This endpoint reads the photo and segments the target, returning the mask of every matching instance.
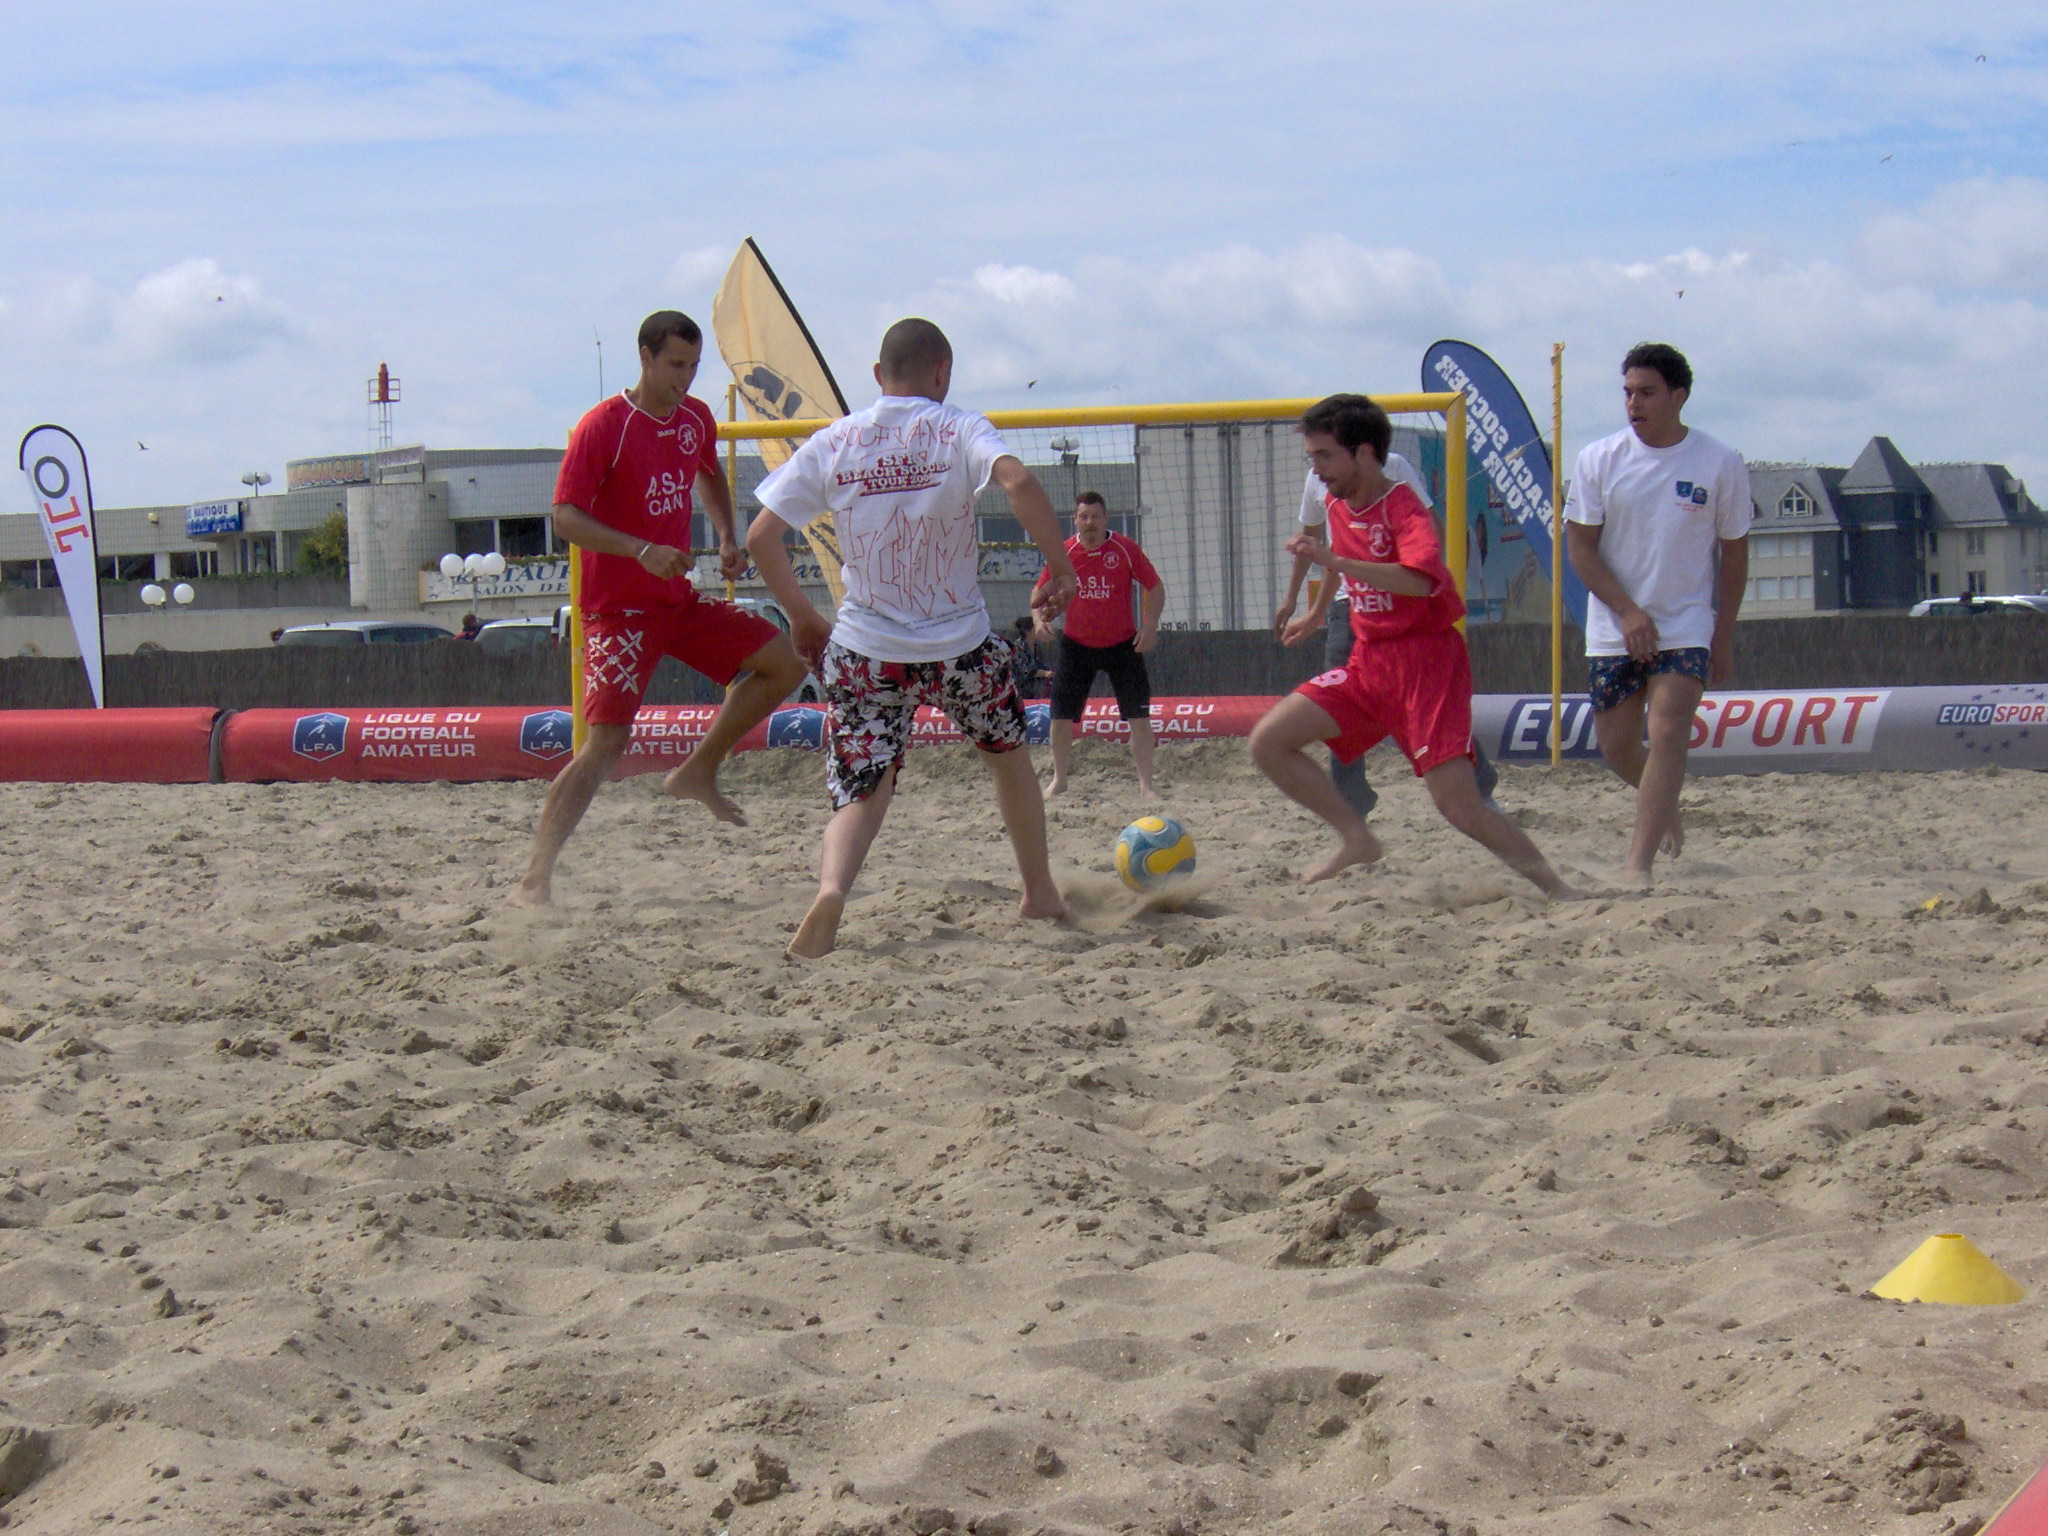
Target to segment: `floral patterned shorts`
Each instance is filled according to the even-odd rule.
[[[1026,743],[1026,722],[1011,673],[1011,646],[992,635],[975,649],[951,660],[917,663],[894,663],[875,660],[834,643],[826,648],[820,677],[829,706],[826,724],[827,787],[836,808],[872,797],[888,770],[901,764],[909,746],[919,705],[942,709],[971,743],[987,752],[1010,752]]]

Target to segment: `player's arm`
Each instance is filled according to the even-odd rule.
[[[791,526],[772,511],[764,508],[751,521],[746,540],[746,551],[765,585],[790,618],[792,644],[814,671],[821,665],[824,649],[830,638],[831,627],[814,608],[797,578],[785,542]]]
[[[748,562],[736,536],[734,505],[730,485],[723,467],[713,455],[708,466],[700,471],[697,484],[702,493],[706,513],[718,538],[721,575],[729,582],[738,580],[745,575]]]
[[[1135,649],[1141,654],[1148,652],[1156,644],[1159,624],[1163,611],[1166,593],[1163,581],[1155,575],[1153,585],[1141,589],[1139,626],[1135,639]]]
[[[1273,623],[1274,632],[1287,644],[1295,643],[1286,638],[1289,630],[1288,620],[1293,617],[1305,576],[1312,562],[1304,555],[1297,553],[1293,559],[1288,585],[1282,601],[1276,610]],[[1316,490],[1320,482],[1312,471],[1305,479],[1299,518],[1302,532],[1312,531],[1320,537],[1326,525],[1321,519],[1322,501]],[[1312,598],[1317,594],[1312,590]]]
[[[1734,636],[1739,610],[1745,594],[1748,568],[1748,535],[1718,541],[1719,561],[1716,585],[1715,624],[1710,649],[1711,686],[1718,688],[1727,686],[1734,673]]]
[[[1287,548],[1299,558],[1305,555],[1312,564],[1376,589],[1400,595],[1427,596],[1436,591],[1437,579],[1401,563],[1361,561],[1335,556],[1327,546],[1304,530],[1289,540]],[[1316,606],[1326,611],[1326,599],[1319,592]]]
[[[1056,513],[1036,476],[1013,455],[1005,454],[995,460],[990,476],[1004,489],[1016,517],[1040,553],[1046,570],[1043,590],[1034,593],[1034,611],[1049,619],[1063,613],[1078,591],[1078,579],[1064,546]]]
[[[1585,587],[1614,613],[1622,626],[1624,643],[1630,657],[1647,662],[1658,650],[1658,634],[1654,620],[1630,598],[1599,552],[1602,525],[1567,520],[1565,526],[1570,565]]]
[[[634,559],[656,577],[670,579],[687,575],[690,565],[688,552],[671,546],[652,543],[614,529],[573,504],[559,503],[552,507],[552,520],[556,536],[563,542],[599,553]]]

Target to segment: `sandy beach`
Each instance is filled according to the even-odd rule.
[[[6,786],[0,948],[0,1467],[10,1531],[303,1532],[1066,1536],[1927,1533],[1973,1531],[2048,1454],[2048,1222],[2047,781],[2012,773],[1724,778],[1688,786],[1692,846],[1658,890],[1551,907],[1440,823],[1401,764],[1375,755],[1386,863],[1304,892],[1293,879],[1324,837],[1223,743],[1161,750],[1165,803],[1197,836],[1202,872],[1178,910],[1142,911],[1107,875],[1115,831],[1141,811],[1123,757],[1085,746],[1051,831],[1074,922],[1027,926],[980,772],[960,748],[919,752],[846,922],[840,954],[800,967],[780,952],[810,893],[825,809],[815,757],[754,753],[728,775],[755,826],[725,829],[639,780],[608,788],[564,857],[552,914],[506,907],[544,786]],[[1507,772],[1500,797],[1570,879],[1613,884],[1631,811],[1626,792],[1593,768]],[[2033,1294],[2010,1308],[1903,1306],[1862,1293],[1934,1232],[1967,1234]]]

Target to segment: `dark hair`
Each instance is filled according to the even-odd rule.
[[[1034,627],[1034,620],[1029,614],[1017,616],[1012,627],[1021,635],[1028,634]]]
[[[1356,394],[1335,394],[1320,401],[1303,416],[1300,427],[1301,432],[1331,436],[1347,451],[1354,453],[1362,446],[1371,447],[1377,460],[1383,465],[1391,446],[1392,426],[1387,414],[1368,397]]]
[[[1107,512],[1106,500],[1100,492],[1091,489],[1079,492],[1074,499],[1077,507],[1082,504],[1087,504],[1102,507]]]
[[[1622,370],[1624,374],[1633,369],[1649,369],[1658,373],[1670,389],[1690,391],[1693,383],[1693,373],[1685,356],[1669,344],[1645,342],[1632,347],[1623,359]]]
[[[638,333],[638,346],[651,355],[658,357],[670,337],[679,337],[688,344],[702,343],[702,332],[697,323],[683,312],[671,310],[653,312],[643,320]]]
[[[897,322],[885,333],[879,352],[878,363],[883,379],[902,382],[920,381],[953,356],[952,346],[941,329],[930,321],[919,318],[906,318]]]

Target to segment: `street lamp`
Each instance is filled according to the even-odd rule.
[[[491,551],[463,556],[452,552],[444,555],[439,562],[439,568],[444,577],[451,582],[467,578],[471,585],[470,605],[473,610],[476,602],[476,583],[481,578],[494,579],[503,575],[507,568],[507,562],[501,553]]]
[[[262,487],[270,483],[272,478],[268,473],[258,470],[253,470],[240,477],[241,483],[251,487],[255,496],[260,496],[262,492]]]

